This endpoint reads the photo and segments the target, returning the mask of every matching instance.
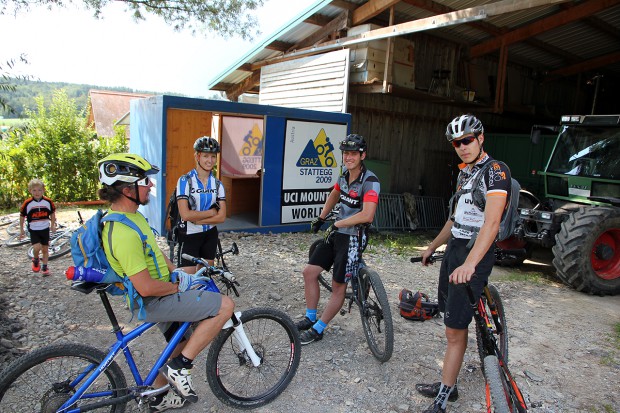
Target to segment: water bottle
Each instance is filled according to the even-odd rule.
[[[67,279],[75,281],[96,282],[101,282],[105,275],[107,271],[103,269],[95,268],[87,268],[80,266],[69,266],[65,273]]]

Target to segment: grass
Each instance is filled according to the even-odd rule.
[[[419,255],[428,245],[432,240],[436,234],[429,232],[418,232],[414,233],[379,233],[370,235],[370,246],[375,245],[384,246],[397,255],[407,255],[405,256]]]

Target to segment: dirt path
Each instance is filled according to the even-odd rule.
[[[510,341],[510,367],[535,412],[620,412],[620,343],[614,340],[614,330],[620,323],[620,297],[595,297],[579,293],[546,278],[553,273],[547,251],[538,251],[537,258],[517,271],[496,267],[492,279],[502,295],[508,318]],[[375,361],[367,348],[358,314],[354,312],[336,318],[329,326],[323,340],[303,348],[300,369],[289,387],[277,400],[257,411],[286,413],[353,412],[419,412],[428,405],[429,400],[416,394],[414,383],[438,380],[445,343],[442,320],[433,320],[422,323],[408,321],[398,316],[397,295],[402,287],[423,291],[435,298],[438,267],[426,268],[411,264],[408,256],[400,256],[383,246],[371,245],[365,256],[366,261],[381,275],[391,301],[395,330],[395,346],[393,358],[383,365]],[[26,256],[27,247],[9,248],[2,246],[0,250],[0,299],[3,333],[0,345],[0,368],[17,353],[60,341],[75,340],[104,349],[113,339],[97,296],[85,296],[70,290],[62,272],[71,263],[69,256],[51,262],[52,276],[45,279],[31,273]],[[277,307],[297,319],[305,311],[301,273],[309,245],[318,236],[306,234],[253,235],[249,234],[223,234],[223,244],[237,243],[241,253],[227,261],[241,283],[241,297],[235,300],[238,309],[260,306]],[[484,405],[483,380],[476,351],[475,336],[472,332],[459,383],[461,397],[457,402],[449,404],[448,412],[481,412]],[[232,412],[214,397],[205,382],[203,355],[197,361],[194,380],[202,396],[197,404],[184,408],[184,412]],[[157,332],[144,335],[134,348],[138,361],[146,363],[164,343]],[[121,323],[129,320],[120,299],[113,301]],[[60,218],[69,222],[74,220],[75,211]],[[323,293],[320,308],[327,298]]]

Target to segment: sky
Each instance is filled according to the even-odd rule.
[[[103,18],[98,20],[93,17],[91,12],[73,8],[48,10],[44,7],[33,8],[28,13],[22,12],[16,16],[10,15],[0,15],[0,64],[4,67],[4,63],[25,53],[30,64],[15,66],[16,73],[32,75],[35,80],[84,84],[111,87],[126,87],[138,91],[177,93],[192,97],[210,97],[216,92],[208,90],[208,83],[253,47],[261,39],[269,36],[312,4],[315,0],[265,0],[265,4],[256,14],[262,34],[253,41],[244,41],[239,38],[224,39],[213,33],[193,35],[189,32],[176,32],[161,19],[149,16],[146,21],[134,22],[122,4],[112,4],[103,9]]]

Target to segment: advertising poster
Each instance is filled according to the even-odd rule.
[[[256,175],[257,170],[261,169],[261,165],[263,150],[263,118],[246,118],[225,116],[222,120],[222,143],[221,170],[222,174],[230,176],[247,175]]]
[[[283,172],[281,215],[282,224],[310,221],[319,215],[323,205],[332,188],[336,183],[340,173],[342,156],[338,144],[346,137],[348,125],[297,121],[287,121],[286,130]]]

